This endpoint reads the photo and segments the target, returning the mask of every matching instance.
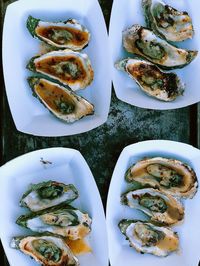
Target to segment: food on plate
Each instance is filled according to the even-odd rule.
[[[175,159],[171,159],[160,157],[156,157],[152,158],[146,158],[137,162],[128,169],[126,173],[125,178],[127,182],[135,182],[141,184],[141,188],[143,186],[156,188],[162,191],[167,192],[174,196],[188,198],[193,198],[193,197],[197,191],[198,183],[196,174],[192,168],[187,164]]]
[[[123,31],[123,45],[127,52],[136,54],[145,58],[151,62],[161,67],[161,68],[168,69],[181,68],[187,65],[193,61],[197,55],[198,52],[196,51],[187,50],[175,47],[164,40],[155,35],[150,29],[143,27],[137,24],[136,24],[131,27]]]
[[[25,254],[30,256],[36,260],[36,262],[41,263],[41,265],[46,266],[78,266],[79,264],[78,260],[73,254],[65,242],[60,238],[53,235],[50,235],[46,234],[48,235],[28,236],[18,237],[14,237],[11,242],[11,247],[17,249],[21,251]]]
[[[32,230],[39,233],[48,232],[65,237],[71,240],[75,240],[83,238],[90,233],[91,229],[91,223],[92,221],[88,214],[82,212],[77,209],[70,206],[66,204],[62,204],[39,212],[30,213],[19,217],[16,222],[19,225]]]
[[[65,85],[67,85],[74,91],[81,89],[83,89],[89,85],[90,85],[94,77],[94,73],[92,68],[91,63],[87,55],[85,54],[66,49],[61,51],[53,51],[40,56],[36,56],[32,58],[29,62],[27,66],[28,69],[34,72],[40,73],[44,75],[54,79],[60,82]]]
[[[29,84],[33,91],[33,95],[37,97],[45,107],[47,107],[50,112],[58,118],[66,122],[70,123],[80,119],[85,116],[94,114],[94,106],[84,98],[80,96],[75,94],[71,89],[59,84],[44,78],[34,77],[29,77],[28,80]]]
[[[164,257],[168,255],[172,252],[178,250],[179,244],[179,240],[178,235],[169,228],[155,225],[149,222],[133,220],[125,220],[125,219],[119,222],[119,227],[121,231],[129,242],[131,247],[135,248],[137,252],[143,253],[147,253],[152,254],[158,256]]]
[[[121,70],[127,72],[130,78],[134,79],[141,89],[147,94],[160,100],[165,101],[171,101],[175,100],[178,96],[183,94],[184,90],[184,85],[179,78],[175,73],[169,73],[161,71],[157,66],[145,60],[138,58],[126,58],[116,63],[115,66],[118,70]]]
[[[29,208],[31,211],[35,212],[46,209],[64,202],[69,203],[75,200],[78,196],[78,192],[74,185],[70,184],[66,185],[62,183],[54,181],[47,181],[49,182],[44,182],[36,184],[31,185],[29,189],[25,192],[20,201],[21,206]]]
[[[167,41],[178,42],[183,41],[187,39],[192,39],[194,32],[191,18],[186,11],[181,12],[163,2],[162,0],[142,0],[142,4],[147,25],[147,27],[151,28],[154,32],[162,38],[166,39]]]
[[[121,203],[130,207],[140,210],[150,217],[151,221],[162,223],[167,225],[171,225],[183,220],[184,216],[184,208],[180,201],[169,194],[160,191],[152,188],[145,188],[127,192],[121,196]]]
[[[32,36],[37,38],[52,46],[56,49],[65,49],[67,48],[73,50],[81,50],[87,46],[90,39],[90,35],[89,31],[76,20],[74,19],[70,19],[64,22],[45,22],[35,18],[31,16],[29,16],[27,20],[27,27]]]

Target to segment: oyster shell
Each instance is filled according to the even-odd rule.
[[[48,232],[65,237],[71,240],[75,240],[84,238],[91,230],[91,219],[87,213],[84,213],[66,204],[62,204],[55,207],[49,208],[49,209],[38,212],[26,214],[19,217],[16,222],[19,225],[32,230],[39,233]]]
[[[70,19],[65,22],[45,22],[35,18],[31,16],[29,16],[27,20],[27,27],[32,36],[37,38],[54,47],[54,48],[63,49],[81,50],[88,45],[88,43],[90,39],[90,35],[89,31],[76,20],[74,19]]]
[[[78,266],[79,264],[78,260],[73,254],[65,242],[61,238],[51,235],[43,235],[39,236],[30,236],[16,237],[12,239],[10,246],[13,248],[18,249],[24,253],[25,254],[30,256],[36,260],[36,262],[41,263],[41,265],[46,266]]]
[[[155,255],[164,257],[177,250],[179,245],[179,240],[178,235],[169,228],[158,226],[148,222],[133,220],[125,220],[125,219],[119,222],[119,227],[121,231],[126,237],[129,242],[131,247],[135,248],[137,252],[143,253],[147,253]]]
[[[126,173],[125,178],[127,182],[136,182],[144,186],[152,187],[169,193],[175,196],[187,198],[192,198],[195,194],[197,192],[198,184],[197,178],[195,173],[193,169],[188,165],[180,161],[174,159],[170,159],[159,157],[155,157],[153,158],[147,158],[139,161],[128,169]]]
[[[184,49],[178,48],[168,43],[157,36],[150,30],[137,24],[136,24],[131,27],[123,31],[123,46],[128,52],[136,54],[141,56],[145,58],[151,62],[161,67],[161,68],[168,69],[181,68],[192,62],[197,55],[197,51],[186,50]]]
[[[47,181],[49,182],[44,182],[36,184],[31,185],[29,190],[23,195],[21,200],[20,201],[20,206],[26,207],[30,209],[31,211],[35,212],[46,209],[53,206],[57,205],[63,202],[68,203],[72,202],[74,200],[78,197],[78,192],[76,188],[72,184],[66,185],[65,184],[54,181]]]
[[[40,73],[56,80],[57,80],[63,84],[68,86],[74,91],[81,89],[83,89],[87,86],[93,81],[94,73],[92,68],[91,63],[87,55],[85,54],[66,49],[62,51],[53,51],[40,56],[33,57],[29,62],[27,66],[28,69],[34,72]]]
[[[129,207],[141,210],[143,212],[150,217],[151,221],[157,222],[169,225],[174,224],[180,221],[184,218],[184,208],[178,199],[177,199],[173,197],[169,194],[162,192],[162,193],[158,190],[151,188],[147,188],[145,189],[140,189],[133,191],[128,192],[122,195],[121,200],[122,204],[128,205]]]
[[[135,80],[136,82],[143,91],[150,96],[151,96],[163,101],[171,101],[175,100],[178,96],[183,94],[184,89],[184,85],[175,73],[168,73],[161,71],[158,67],[151,63],[147,61],[137,58],[128,58],[120,61],[115,64],[115,66],[118,70],[122,70],[128,73],[129,77]]]
[[[163,2],[162,0],[142,0],[142,4],[147,25],[150,28],[158,35],[162,38],[164,38],[168,41],[177,42],[183,41],[187,39],[191,39],[194,33],[193,29],[192,20],[190,16],[189,16],[187,12],[181,12]]]
[[[34,95],[42,102],[44,106],[48,108],[50,112],[60,119],[66,122],[70,123],[80,119],[85,116],[94,114],[94,107],[92,104],[82,97],[77,95],[70,89],[48,80],[43,78],[29,77],[28,80],[29,84],[32,89]]]

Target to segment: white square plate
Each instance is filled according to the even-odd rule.
[[[12,115],[17,129],[25,133],[42,136],[63,136],[76,134],[88,131],[99,126],[104,123],[107,119],[110,104],[111,92],[111,80],[107,30],[101,9],[97,0],[19,0],[8,6],[6,13],[3,32],[3,69],[7,95]],[[84,90],[78,92],[78,94],[83,96],[95,106],[95,114],[84,118],[72,124],[67,124],[54,117],[39,101],[32,96],[32,92],[26,80],[32,73],[26,70],[27,61],[39,52],[39,41],[31,36],[26,27],[26,21],[29,15],[45,21],[65,21],[69,18],[75,18],[88,28],[91,33],[91,40],[88,47],[82,51],[87,53],[91,61],[94,71],[94,80],[91,85]]]
[[[130,187],[124,178],[126,171],[129,167],[139,160],[145,157],[154,157],[158,156],[170,158],[175,158],[189,164],[194,170],[199,178],[200,174],[200,150],[186,144],[170,141],[155,140],[141,142],[128,146],[123,150],[118,160],[115,168],[113,174],[109,190],[107,205],[107,216],[106,214],[108,237],[109,255],[111,266],[170,266],[198,266],[200,258],[199,250],[200,242],[200,233],[199,224],[200,210],[199,206],[200,198],[200,189],[193,199],[188,199],[183,201],[185,208],[185,217],[183,222],[179,225],[174,226],[173,229],[178,232],[180,240],[180,250],[176,253],[171,254],[167,257],[161,258],[148,254],[143,255],[136,252],[133,248],[129,247],[129,243],[122,234],[119,229],[118,226],[119,221],[123,219],[147,219],[145,215],[138,210],[132,209],[127,206],[121,205],[120,200],[121,194],[129,190]]]
[[[79,198],[70,204],[79,208],[89,214],[92,219],[92,230],[87,239],[89,244],[92,249],[92,252],[79,256],[77,256],[80,262],[80,266],[108,266],[108,256],[106,228],[105,216],[100,196],[92,174],[86,162],[81,154],[76,150],[64,148],[50,148],[29,153],[19,157],[7,163],[0,168],[0,188],[1,202],[4,202],[0,206],[0,235],[4,249],[9,260],[10,266],[37,266],[38,264],[33,260],[19,251],[8,247],[13,236],[26,235],[31,233],[31,231],[18,226],[15,222],[20,215],[28,211],[23,208],[19,207],[19,201],[21,197],[31,183],[37,183],[50,180],[54,180],[68,184],[74,184],[79,192]],[[43,164],[40,159],[51,162],[51,164]]]
[[[111,17],[109,37],[112,56],[112,77],[116,94],[119,99],[132,105],[144,108],[164,110],[167,109],[172,109],[179,108],[193,104],[200,101],[199,79],[200,67],[200,41],[199,43],[200,35],[200,18],[198,10],[200,9],[200,0],[194,0],[187,1],[183,0],[163,0],[168,4],[180,10],[188,11],[193,20],[195,35],[193,39],[178,44],[180,47],[199,51],[197,58],[189,65],[182,69],[172,71],[177,73],[186,85],[184,96],[179,96],[174,102],[163,102],[149,96],[144,93],[133,80],[130,79],[127,74],[114,68],[114,63],[119,60],[126,57],[132,57],[133,55],[127,53],[122,46],[122,31],[134,24],[140,24],[145,26],[145,22],[141,5],[141,0],[128,0],[124,1],[120,0],[114,0]]]

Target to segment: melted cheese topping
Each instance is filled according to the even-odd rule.
[[[73,100],[71,95],[62,89],[58,86],[44,81],[45,80],[40,80],[40,83],[35,86],[34,88],[37,95],[53,110],[57,112],[61,112],[62,113],[61,107],[58,103],[62,104],[63,103],[66,105],[71,106],[71,108],[76,105],[75,104]]]
[[[77,29],[69,27],[59,26],[54,26],[56,25],[52,26],[46,26],[41,27],[41,26],[36,28],[36,32],[40,37],[44,37],[45,39],[49,39],[52,41],[57,44],[62,45],[72,44],[77,46],[81,46],[88,42],[89,37],[89,33],[87,32],[83,32]]]
[[[174,251],[178,249],[178,247],[179,243],[178,238],[176,238],[172,236],[167,236],[166,234],[165,238],[157,243],[157,247],[163,250],[172,251]]]
[[[87,78],[87,74],[82,63],[80,59],[72,55],[67,55],[65,56],[54,56],[45,58],[35,62],[35,67],[37,71],[48,74],[55,77],[59,78],[63,83],[72,84],[78,82],[76,81],[81,81]]]

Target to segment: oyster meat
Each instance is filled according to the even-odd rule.
[[[162,0],[142,0],[142,4],[147,25],[150,28],[158,35],[162,38],[164,38],[168,41],[177,42],[183,41],[187,39],[191,39],[194,33],[193,29],[192,20],[190,16],[189,16],[187,12],[181,12],[163,2]]]
[[[85,54],[66,49],[61,51],[53,51],[40,56],[33,57],[29,62],[27,66],[28,69],[34,72],[40,73],[44,75],[59,81],[60,82],[65,85],[67,85],[74,91],[81,89],[83,89],[88,86],[92,82],[94,77],[94,73],[92,68],[91,63],[87,55]]]
[[[123,46],[128,52],[136,54],[145,58],[151,62],[161,67],[161,68],[168,69],[181,68],[192,62],[197,55],[198,51],[185,50],[172,45],[157,36],[150,30],[137,24],[136,24],[131,27],[123,31]]]
[[[54,47],[55,48],[62,49],[66,49],[66,48],[74,50],[80,50],[87,46],[90,39],[90,35],[89,31],[76,20],[74,19],[70,19],[65,22],[45,22],[35,18],[31,16],[29,16],[27,20],[27,27],[32,36],[37,38]]]
[[[119,227],[121,231],[126,237],[129,242],[131,247],[135,248],[137,252],[143,253],[147,253],[163,257],[169,255],[170,253],[178,250],[179,242],[178,235],[169,228],[158,226],[148,222],[133,220],[123,220],[119,222]]]
[[[78,196],[78,192],[76,188],[72,184],[66,185],[65,184],[54,181],[47,181],[49,182],[44,182],[36,184],[31,185],[30,189],[23,195],[21,200],[20,203],[21,206],[29,208],[31,211],[35,212],[46,209],[50,207],[55,206],[61,203],[66,202],[64,203],[69,203],[75,200]]]
[[[80,119],[85,116],[94,114],[94,107],[92,104],[82,97],[77,95],[70,89],[61,85],[51,81],[44,78],[32,77],[28,77],[28,83],[32,89],[33,93],[41,102],[44,106],[48,108],[50,112],[58,118],[66,122],[70,123]]]
[[[184,90],[184,85],[175,73],[167,73],[162,71],[155,65],[149,62],[142,59],[136,58],[130,59],[132,58],[128,58],[120,61],[115,64],[115,67],[120,70],[127,72],[130,78],[134,79],[141,89],[147,94],[160,100],[167,101],[171,101],[175,100],[177,96],[182,95]]]
[[[55,207],[49,208],[49,209],[38,212],[26,214],[19,217],[16,222],[19,225],[32,230],[39,233],[48,232],[65,237],[71,240],[75,240],[84,238],[88,234],[90,233],[91,229],[91,219],[87,213],[84,213],[66,204],[62,204]]]
[[[76,266],[80,265],[77,258],[75,257],[65,242],[61,238],[51,235],[42,235],[40,236],[30,236],[16,237],[12,239],[11,244],[10,246],[13,248],[18,249],[24,253],[25,254],[30,256],[36,260],[36,262],[41,263],[41,265],[46,266]]]
[[[133,165],[128,169],[126,173],[125,178],[127,182],[138,183],[143,187],[145,186],[148,187],[158,188],[159,190],[167,192],[174,196],[188,198],[192,198],[195,194],[198,187],[198,183],[196,175],[193,169],[188,165],[178,160],[159,157],[155,157],[153,158],[146,158],[137,162],[137,163]]]
[[[151,188],[147,188],[145,189],[140,189],[128,192],[122,195],[121,200],[122,204],[127,205],[132,208],[134,208],[140,210],[150,217],[151,221],[157,222],[169,225],[175,224],[176,223],[184,218],[184,208],[178,199],[175,198],[169,194],[162,192],[162,193],[158,190]]]

